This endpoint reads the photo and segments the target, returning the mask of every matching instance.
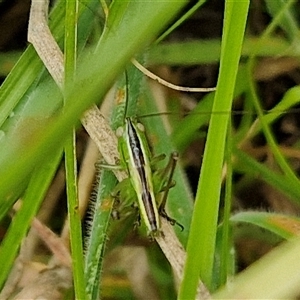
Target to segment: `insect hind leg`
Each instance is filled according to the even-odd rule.
[[[161,211],[163,211],[165,207],[169,191],[175,184],[173,180],[173,177],[175,169],[179,156],[180,155],[176,152],[172,152],[172,154],[171,154],[167,165],[165,168],[163,176],[167,176],[168,172],[169,173],[167,182],[165,186],[163,187],[163,191],[164,191],[162,199],[159,205],[160,212]]]
[[[184,226],[174,219],[168,216],[168,215],[165,210],[165,209],[160,208],[159,210],[159,214],[169,222],[172,226],[176,225],[180,227],[181,229],[182,232],[184,230]]]
[[[165,207],[169,191],[175,184],[173,180],[173,177],[175,169],[179,156],[177,152],[173,152],[170,156],[169,161],[165,169],[164,173],[165,177],[169,171],[169,174],[167,182],[163,189],[164,192],[163,197],[159,206],[159,214],[164,218],[172,225],[178,225],[181,229],[183,232],[184,227],[178,222],[174,219],[168,216],[168,215],[165,210]]]

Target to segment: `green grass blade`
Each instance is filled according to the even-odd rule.
[[[266,212],[256,212],[250,211],[248,212],[240,212],[234,215],[230,218],[230,222],[235,223],[246,223],[255,225],[267,230],[268,230],[285,239],[289,239],[298,235],[299,235],[300,222],[299,218],[282,214]]]
[[[226,135],[229,115],[222,115],[212,114],[207,139],[196,199],[187,248],[187,257],[184,272],[184,276],[179,293],[179,299],[194,299],[196,295],[196,288],[200,277],[208,287],[211,287],[212,281],[212,274],[214,259],[220,191],[221,187],[221,175],[224,156]],[[241,47],[243,39],[248,11],[249,1],[237,2],[226,1],[224,27],[221,52],[220,71],[214,103],[212,111],[229,111],[231,108],[232,99],[241,51]]]
[[[23,140],[29,134],[27,129],[29,125],[32,125],[32,120],[35,120],[36,126],[40,126],[38,124],[43,124],[43,120],[47,120],[54,112],[57,109],[61,106],[61,96],[60,92],[52,80],[46,80],[38,86],[35,90],[22,100],[14,110],[13,114],[4,124],[1,129],[3,133],[4,133],[0,142],[2,147],[6,144],[10,149],[14,147],[15,143]],[[23,193],[31,173],[29,172],[27,177],[11,191],[9,198],[4,201],[0,201],[0,219],[4,216],[10,207],[9,203],[13,202]],[[55,152],[56,146],[52,145],[49,150]],[[14,159],[17,166],[18,162]],[[12,142],[9,142],[10,138]]]
[[[291,1],[277,0],[279,1],[266,0],[266,6],[268,11],[272,16],[275,19],[278,14],[282,12],[283,12],[282,16],[279,22],[278,23],[281,28],[285,31],[291,41],[296,44],[299,43],[299,32],[298,28],[299,26],[297,18],[295,12],[292,8],[291,6],[295,4],[295,1]],[[288,6],[290,7],[286,7],[286,5]]]
[[[210,39],[208,40],[200,40],[163,43],[151,46],[148,53],[148,63],[152,65],[166,64],[172,66],[178,66],[182,65],[185,66],[199,64],[206,64],[217,63],[220,58],[220,51],[221,43],[219,39]],[[288,56],[299,56],[299,48],[292,47],[291,43],[280,37],[272,36],[264,41],[262,47],[258,50],[257,55],[261,57],[271,57],[284,54]],[[259,38],[255,37],[246,37],[242,50],[242,56],[246,57],[250,55],[256,47]]]
[[[11,113],[18,102],[24,95],[28,89],[36,79],[41,73],[43,69],[42,63],[36,54],[32,46],[29,46],[17,63],[10,74],[6,78],[4,82],[1,86],[0,93],[0,124],[2,125],[6,119]],[[65,8],[61,1],[55,8],[51,16],[53,19],[51,23],[51,27],[55,35],[61,36],[63,32],[62,28],[60,24],[64,18]]]
[[[284,112],[296,105],[299,104],[300,94],[300,87],[298,86],[294,86],[286,91],[286,92],[278,104],[271,109],[268,114],[265,114],[262,118],[266,124],[270,125],[271,124],[281,117]],[[259,133],[262,129],[262,125],[260,119],[259,119],[255,122],[254,122],[250,132],[248,133],[247,138],[250,138],[254,136]]]
[[[198,9],[207,1],[205,0],[200,0],[181,17],[167,30],[157,39],[155,43],[157,44],[159,43],[165,38],[173,31],[179,26],[193,14]]]
[[[276,173],[272,170],[271,170],[263,164],[258,162],[250,156],[243,152],[237,149],[233,149],[234,153],[238,159],[238,164],[237,162],[236,170],[240,170],[245,171],[249,174],[255,176],[258,174],[269,184],[285,194],[292,200],[297,203],[299,203],[299,187],[291,185],[290,181],[288,177],[279,173]]]
[[[231,120],[229,120],[228,133],[227,137],[226,150],[226,157],[225,155],[226,163],[226,170],[227,168],[226,176],[225,191],[224,208],[224,212],[222,218],[223,227],[222,228],[222,237],[220,257],[220,281],[217,286],[220,286],[226,283],[231,270],[228,265],[230,254],[229,252],[232,245],[230,233],[230,224],[229,222],[232,204],[232,179],[233,171],[232,156],[231,158],[232,152],[232,139],[231,124]]]
[[[100,286],[103,264],[103,256],[106,244],[108,227],[111,216],[111,212],[113,205],[113,200],[110,194],[116,184],[117,180],[111,171],[104,170],[100,177],[97,188],[97,196],[92,205],[92,220],[90,224],[88,224],[87,231],[87,239],[85,263],[85,276],[87,285],[86,289],[89,299],[98,299],[100,292]]]
[[[113,109],[111,118],[112,122],[112,128],[116,130],[118,128],[124,126],[124,122],[126,117],[136,118],[138,114],[138,104],[141,93],[141,91],[144,81],[144,77],[142,73],[131,63],[126,67],[126,69],[117,82],[116,92],[115,96],[115,100],[117,104]],[[140,55],[138,59],[141,63],[143,61],[143,57]]]
[[[74,135],[70,135],[66,141],[65,150],[65,155],[66,177],[68,205],[68,213],[70,225],[70,238],[72,261],[73,278],[76,298],[81,299],[86,299],[85,286],[84,268],[83,257],[83,244],[82,237],[81,218],[79,210],[78,194],[77,187],[77,171],[75,139],[75,131]]]
[[[300,260],[299,262],[300,241],[299,237],[278,247],[265,256],[236,277],[234,281],[212,296],[213,299],[296,299],[299,294]]]
[[[65,149],[66,184],[68,203],[68,214],[70,225],[70,239],[72,260],[73,280],[76,299],[87,299],[85,288],[86,284],[85,283],[84,271],[82,231],[81,224],[81,218],[79,210],[78,188],[77,181],[76,141],[75,129],[72,129],[66,140]],[[73,0],[66,0],[66,7],[65,29],[64,66],[64,86],[66,87],[71,85],[74,78],[76,66],[77,42],[77,30],[78,8],[78,2]]]
[[[22,205],[20,209],[16,214],[13,219],[3,241],[2,242],[0,248],[0,262],[1,266],[0,279],[0,288],[2,287],[6,279],[11,268],[20,246],[27,233],[32,221],[36,214],[43,200],[49,186],[54,176],[61,158],[61,150],[57,148],[55,153],[47,157],[47,161],[40,167],[35,169],[31,177],[30,181],[23,199]]]

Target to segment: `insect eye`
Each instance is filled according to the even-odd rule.
[[[123,135],[124,131],[123,127],[118,127],[116,131],[116,133],[117,137],[121,137]]]
[[[139,123],[137,123],[136,126],[140,131],[144,132],[145,130],[145,128],[143,124]]]

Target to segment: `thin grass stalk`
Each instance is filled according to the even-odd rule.
[[[75,129],[73,128],[68,135],[65,145],[65,156],[66,178],[68,205],[68,214],[70,225],[70,239],[72,259],[73,279],[74,283],[75,295],[77,299],[87,299],[85,291],[85,281],[83,263],[83,258],[81,218],[79,210],[78,188],[77,181],[76,141]],[[66,0],[66,7],[65,29],[64,78],[64,86],[69,86],[73,82],[76,66],[77,42],[77,31],[78,9],[78,1],[70,0]]]

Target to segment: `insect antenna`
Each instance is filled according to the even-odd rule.
[[[219,114],[219,115],[230,114],[233,116],[250,115],[258,116],[257,115],[257,113],[252,111],[244,110],[234,110],[230,111],[213,111],[215,112],[209,111],[205,111],[193,113],[194,112],[182,113],[182,116],[198,115],[202,115]],[[289,108],[291,109],[282,110],[278,109],[262,110],[263,115],[272,114],[285,114],[300,113],[300,108]],[[160,112],[148,113],[145,115],[139,115],[138,118],[140,119],[144,119],[150,117],[156,117],[164,115],[176,115],[179,113],[177,112],[165,111],[167,112]]]

